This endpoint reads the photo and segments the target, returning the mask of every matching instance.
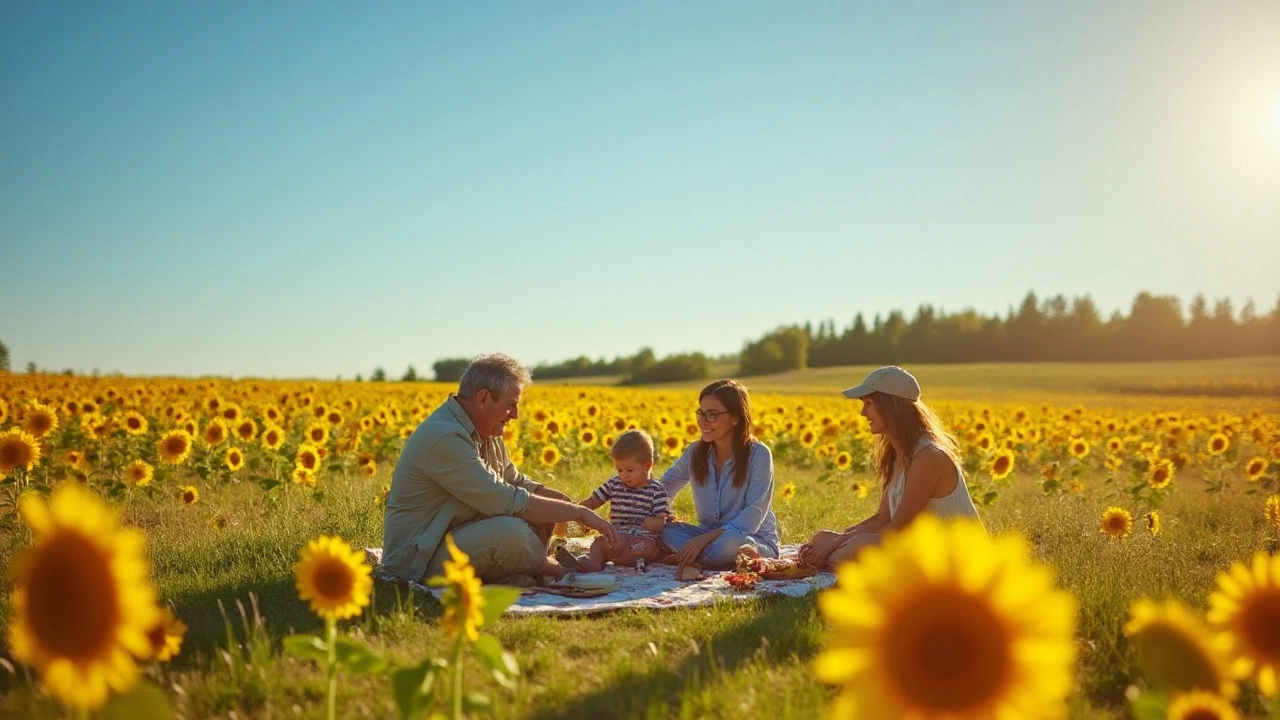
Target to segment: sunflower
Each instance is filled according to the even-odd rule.
[[[1107,508],[1102,517],[1100,531],[1114,539],[1122,539],[1128,536],[1132,527],[1132,516],[1126,509],[1112,506]]]
[[[199,435],[199,426],[197,422],[194,418],[188,418],[178,422],[179,428],[180,429],[187,433],[193,439]]]
[[[194,485],[188,485],[182,489],[181,499],[184,505],[189,506],[199,502],[199,491]]]
[[[157,443],[157,449],[161,461],[173,465],[178,465],[185,461],[192,449],[192,437],[183,430],[175,429],[167,432]]]
[[[989,469],[993,479],[998,480],[1005,478],[1012,472],[1014,464],[1014,457],[1013,453],[1007,450],[1002,450],[995,455],[991,462]]]
[[[1212,456],[1218,456],[1222,454],[1229,448],[1230,444],[1229,438],[1224,434],[1220,432],[1213,434],[1208,441],[1207,450]]]
[[[243,442],[251,442],[257,435],[258,428],[256,422],[251,418],[246,417],[240,420],[234,427],[234,435]]]
[[[376,474],[377,468],[376,463],[368,463],[360,466],[360,470],[363,475],[367,477],[371,477]]]
[[[219,409],[219,414],[223,420],[229,423],[234,424],[241,419],[243,412],[239,405],[232,403],[228,403]]]
[[[858,499],[865,499],[868,495],[869,489],[867,484],[862,482],[854,482],[850,488]]]
[[[1280,528],[1280,495],[1270,495],[1265,502],[1264,507],[1264,516],[1273,527]]]
[[[121,416],[120,425],[129,436],[136,436],[145,434],[149,428],[149,424],[147,420],[140,412],[130,410]]]
[[[324,418],[331,426],[336,427],[341,426],[344,420],[344,416],[343,413],[336,409],[331,409],[325,414]]]
[[[841,471],[845,471],[851,468],[853,463],[852,455],[846,451],[841,451],[835,455],[834,463],[835,469]]]
[[[1118,437],[1110,437],[1106,442],[1107,451],[1112,454],[1118,454],[1123,448],[1124,444],[1122,439]]]
[[[139,673],[132,655],[144,656],[150,651],[146,632],[159,617],[145,549],[146,535],[135,529],[118,527],[116,513],[80,486],[70,483],[58,486],[48,504],[36,494],[24,494],[19,502],[20,513],[36,538],[36,546],[20,552],[11,565],[14,582],[8,638],[13,657],[34,666],[51,693],[67,706],[92,708],[103,705],[110,691],[123,692],[133,686]]]
[[[325,424],[317,422],[313,422],[306,427],[305,436],[308,441],[317,446],[323,446],[329,441],[329,427]]]
[[[1258,456],[1249,460],[1245,469],[1245,475],[1249,481],[1256,481],[1262,478],[1266,471],[1268,464],[1267,458]]]
[[[1252,567],[1238,561],[1217,577],[1218,589],[1210,594],[1207,618],[1212,627],[1227,636],[1237,677],[1254,676],[1262,693],[1269,697],[1275,696],[1280,688],[1280,585],[1280,558],[1260,551],[1253,556]]]
[[[558,463],[561,458],[561,454],[558,448],[554,445],[545,445],[539,454],[539,460],[544,467],[552,467]]]
[[[150,485],[154,476],[154,470],[152,466],[144,460],[140,459],[136,459],[124,467],[123,473],[125,480],[132,485],[139,487],[144,487]]]
[[[1222,694],[1232,699],[1237,695],[1238,688],[1231,675],[1226,653],[1226,643],[1219,637],[1214,637],[1193,613],[1176,600],[1169,600],[1158,604],[1147,597],[1134,602],[1130,609],[1130,619],[1123,628],[1124,634],[1132,639],[1148,680],[1157,686],[1176,692],[1199,690]]]
[[[227,449],[224,456],[224,462],[227,468],[232,472],[236,472],[244,466],[245,460],[243,453],[239,448],[232,446]]]
[[[60,459],[60,464],[76,469],[82,469],[86,467],[87,463],[84,452],[73,449],[69,449],[64,452]]]
[[[1153,537],[1158,535],[1161,531],[1161,519],[1157,510],[1151,510],[1145,514],[1145,523],[1148,530]]]
[[[316,488],[316,480],[314,471],[308,469],[300,465],[295,465],[291,472],[290,477],[292,483],[302,485],[311,488]]]
[[[440,601],[445,605],[442,624],[448,637],[453,640],[464,634],[472,643],[479,639],[478,629],[484,623],[483,608],[486,602],[482,590],[482,584],[470,564],[468,555],[458,549],[451,535],[446,535],[446,542],[451,558],[443,563],[444,575],[430,579],[429,585],[446,587]]]
[[[358,616],[370,602],[372,586],[371,568],[365,561],[364,552],[354,550],[340,537],[323,535],[310,541],[302,551],[298,562],[294,567],[297,591],[301,600],[309,602],[312,610],[325,620],[340,620]]]
[[[284,439],[284,433],[282,429],[274,425],[268,425],[264,430],[262,436],[262,442],[263,446],[272,451],[278,450],[283,445]]]
[[[678,457],[681,453],[685,444],[682,439],[675,435],[668,435],[663,438],[661,445],[664,454],[671,457]]]
[[[172,609],[168,606],[161,608],[161,617],[148,631],[148,639],[150,643],[150,657],[162,662],[168,661],[180,653],[182,643],[188,629],[187,625],[177,618]]]
[[[976,438],[976,444],[978,448],[984,451],[987,451],[993,448],[995,444],[994,436],[990,433],[983,433]]]
[[[1153,489],[1162,489],[1166,487],[1171,483],[1175,469],[1173,461],[1169,459],[1160,459],[1150,464],[1146,478],[1148,485]]]
[[[819,596],[819,607],[832,627],[830,644],[814,663],[818,679],[845,686],[834,707],[834,717],[946,717],[950,718],[1039,717],[1050,708],[1062,708],[1072,687],[1075,665],[1076,602],[1068,593],[1054,589],[1051,570],[1034,562],[1028,544],[1017,535],[990,538],[979,524],[963,520],[946,522],[926,513],[899,532],[886,536],[882,545],[864,550],[859,560],[838,567],[839,586]]]
[[[780,495],[783,500],[790,500],[796,495],[796,489],[794,483],[788,482],[781,489]]]
[[[299,448],[295,456],[295,465],[303,468],[310,472],[316,472],[319,467],[321,456],[318,448],[309,443],[303,443]]]
[[[1174,697],[1168,708],[1167,720],[1240,720],[1240,715],[1228,700],[1209,692],[1195,691]]]
[[[9,476],[15,468],[20,466],[29,471],[41,461],[41,446],[37,439],[21,429],[15,427],[0,433],[0,479]]]
[[[284,416],[280,409],[274,405],[269,405],[264,408],[262,415],[266,422],[275,425],[281,425],[284,421]]]
[[[37,439],[42,438],[58,428],[59,421],[56,407],[33,401],[27,408],[22,416],[21,428]]]
[[[579,443],[585,446],[595,445],[598,436],[597,432],[591,428],[582,428],[578,434]]]
[[[7,402],[0,398],[0,424],[5,423],[8,418],[9,410]],[[70,413],[76,412],[74,410],[67,411]],[[71,403],[75,401],[67,401]]]
[[[1068,450],[1071,456],[1077,459],[1082,459],[1088,455],[1090,450],[1088,442],[1082,438],[1077,437],[1069,440]]]

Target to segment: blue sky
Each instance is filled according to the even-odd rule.
[[[1267,313],[1280,297],[1280,3],[1273,2],[774,2],[1,3],[0,8],[0,239],[7,299],[0,329],[14,366],[146,374],[348,378],[380,366],[396,377],[411,363],[426,374],[434,360],[503,350],[530,364],[582,355],[611,357],[637,351],[726,353],[780,324],[913,310],[920,305],[1003,314],[1026,294],[1090,296],[1104,312],[1125,311],[1140,291],[1254,302]]]

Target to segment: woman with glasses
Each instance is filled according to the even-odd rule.
[[[778,554],[777,522],[772,509],[773,485],[773,462],[769,448],[753,437],[749,398],[745,387],[732,380],[718,380],[701,391],[696,416],[701,433],[700,439],[691,444],[660,480],[672,501],[685,485],[691,485],[697,523],[668,523],[662,531],[662,540],[674,551],[677,564],[682,567],[695,564],[707,569],[733,567],[740,553],[755,557],[777,558]]]

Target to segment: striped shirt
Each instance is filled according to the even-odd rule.
[[[601,503],[610,502],[609,522],[620,531],[643,531],[643,520],[654,515],[668,515],[669,509],[667,493],[661,484],[652,479],[644,486],[638,489],[629,487],[622,482],[619,477],[614,476],[597,488],[591,496]]]

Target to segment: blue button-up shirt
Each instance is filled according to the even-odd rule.
[[[748,470],[745,484],[740,487],[733,487],[735,460],[732,456],[726,461],[722,470],[718,472],[714,446],[709,448],[706,481],[702,483],[692,482],[691,463],[698,442],[690,444],[674,465],[663,474],[660,482],[673,500],[681,489],[691,484],[698,524],[709,530],[724,527],[757,537],[776,546],[778,539],[777,521],[772,509],[774,478],[772,457],[769,448],[759,441],[752,442],[748,456]]]

